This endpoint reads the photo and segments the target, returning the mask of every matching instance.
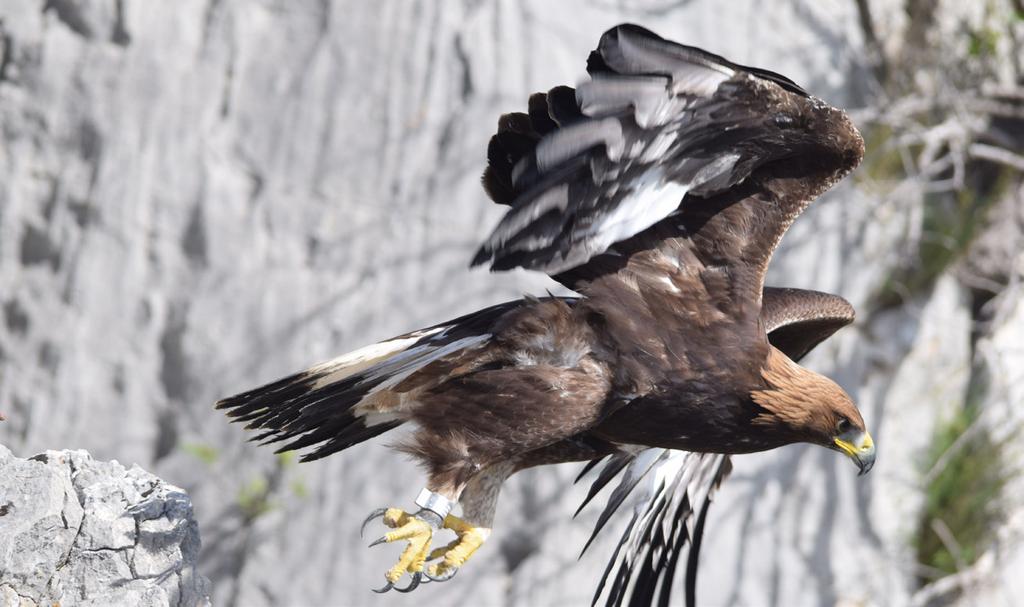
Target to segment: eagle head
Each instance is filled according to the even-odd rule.
[[[785,158],[800,156],[802,171],[813,170],[816,165],[833,173],[811,196],[816,197],[833,185],[859,165],[865,152],[864,139],[847,113],[826,103],[817,97],[792,94],[780,88],[766,85],[762,93],[775,109],[767,125],[765,143],[774,155]]]
[[[772,347],[761,372],[766,387],[751,392],[751,399],[761,408],[753,423],[785,436],[788,442],[810,442],[841,452],[852,459],[863,475],[871,469],[875,460],[875,446],[859,411],[847,393],[831,379],[800,366],[779,350]]]

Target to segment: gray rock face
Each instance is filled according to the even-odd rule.
[[[0,444],[0,605],[27,607],[38,605],[87,606],[133,605],[152,607],[183,607],[209,604],[209,582],[195,571],[201,541],[189,498],[184,492],[135,466],[126,469],[116,461],[98,462],[84,451],[50,451],[25,460],[16,457]]]

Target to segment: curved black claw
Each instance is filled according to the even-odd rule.
[[[383,517],[387,511],[387,508],[379,508],[373,511],[364,521],[361,526],[360,532],[360,536],[362,537],[366,527],[370,522],[376,518],[383,518]],[[386,593],[386,590],[381,591]]]
[[[450,568],[440,575],[436,576],[432,576],[429,572],[422,572],[430,581],[437,582],[445,582],[451,580],[455,575],[458,571],[458,568]]]
[[[403,588],[394,586],[396,585],[392,582],[388,581],[384,587],[377,589],[371,589],[376,593],[382,594],[392,590],[402,593],[408,593],[413,591],[421,584],[424,573],[416,572],[412,577],[408,586]]]
[[[424,573],[418,572],[412,575],[410,583],[407,587],[403,588],[394,587],[394,590],[401,593],[407,593],[411,592],[417,588],[420,584]]]
[[[368,547],[373,547],[380,544],[387,542],[387,540],[386,536],[382,536],[384,537],[379,538],[368,545]]]

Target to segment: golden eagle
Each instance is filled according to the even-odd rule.
[[[837,295],[764,286],[765,271],[779,241],[792,222],[817,197],[855,168],[864,153],[863,141],[849,118],[779,74],[735,64],[702,50],[673,43],[633,24],[607,30],[586,63],[590,78],[575,89],[563,86],[529,97],[528,112],[503,115],[489,146],[484,185],[493,202],[511,207],[472,261],[499,270],[521,267],[545,272],[580,296],[522,298],[370,346],[218,403],[231,417],[261,431],[253,440],[286,441],[280,451],[315,447],[303,460],[322,458],[407,423],[414,425],[409,440],[399,447],[423,463],[429,475],[414,513],[391,507],[372,513],[394,529],[376,542],[409,541],[398,563],[386,573],[385,592],[410,573],[409,590],[425,580],[448,580],[490,535],[500,485],[516,471],[538,465],[577,461],[605,462],[587,500],[617,476],[620,480],[598,522],[596,533],[631,492],[641,497],[597,592],[610,581],[608,604],[652,602],[656,587],[666,601],[686,539],[696,548],[710,496],[729,470],[728,455],[766,450],[801,441],[841,451],[867,473],[876,453],[858,408],[836,383],[795,363],[813,347],[854,318],[851,306]],[[449,545],[431,550],[432,535],[442,527],[458,534]],[[694,555],[690,555],[687,591],[692,603]]]

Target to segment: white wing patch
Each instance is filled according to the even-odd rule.
[[[647,163],[654,163],[660,160],[677,140],[677,134],[673,131],[663,131],[656,135],[653,141],[647,144],[639,158],[640,162]]]
[[[437,327],[415,332],[402,337],[369,345],[313,367],[308,370],[307,374],[313,374],[329,372],[314,383],[311,389],[318,389],[357,374],[385,360],[424,338],[443,331],[447,327]]]
[[[415,403],[415,395],[390,391],[396,386],[429,364],[456,352],[485,345],[493,336],[489,333],[464,337],[453,341],[444,340],[450,327],[441,326],[419,334],[415,337],[403,338],[377,344],[386,355],[376,357],[369,366],[366,361],[358,363],[361,375],[359,383],[372,382],[386,378],[367,392],[352,409],[354,415],[362,419],[366,427],[401,420],[401,413]],[[430,337],[425,342],[423,337]],[[353,375],[349,372],[345,377]]]
[[[673,92],[677,94],[685,93],[705,97],[709,97],[714,94],[720,84],[736,75],[734,70],[720,66],[716,66],[717,69],[694,69],[687,64],[685,71],[681,70],[673,74]]]
[[[656,166],[641,175],[632,192],[618,204],[615,210],[600,220],[592,229],[593,235],[597,237],[592,248],[596,252],[602,251],[619,241],[627,239],[650,227],[676,210],[689,189],[688,185],[665,179],[663,168]]]
[[[439,346],[427,343],[402,353],[390,359],[385,363],[367,373],[367,380],[387,376],[387,380],[379,385],[372,393],[378,390],[391,388],[408,378],[411,374],[432,362],[443,358],[451,353],[481,345],[489,340],[493,336],[489,333],[464,338]],[[438,337],[444,337],[443,333]]]
[[[615,163],[622,157],[624,143],[621,122],[615,118],[606,118],[564,127],[542,139],[537,146],[535,154],[537,166],[540,172],[544,173],[566,161],[601,143],[605,146],[607,157]]]
[[[373,382],[386,378],[367,392],[353,408],[353,414],[362,419],[367,427],[401,420],[400,412],[408,408],[415,400],[408,395],[390,392],[391,389],[428,364],[459,351],[484,345],[493,336],[489,333],[474,335],[451,341],[444,339],[452,326],[440,326],[411,333],[405,336],[369,345],[311,368],[306,375],[325,373],[312,384],[309,391],[314,391],[347,379],[358,377],[358,384]]]

